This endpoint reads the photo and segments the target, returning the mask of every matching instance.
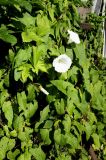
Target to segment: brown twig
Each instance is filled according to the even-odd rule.
[[[90,155],[92,160],[98,160],[98,159],[94,151],[94,150],[90,144],[89,153]]]

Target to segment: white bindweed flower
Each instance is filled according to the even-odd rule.
[[[69,36],[68,43],[76,42],[74,43],[78,44],[80,43],[80,40],[78,34],[75,32],[68,30]]]
[[[48,95],[49,93],[41,86],[39,86],[40,92],[41,90],[44,94]]]
[[[68,70],[70,67],[72,63],[72,62],[71,58],[66,55],[67,54],[63,54],[59,56],[53,60],[53,66],[57,72],[63,73],[67,71],[68,71]]]

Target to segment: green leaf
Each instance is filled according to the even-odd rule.
[[[98,81],[99,77],[98,71],[93,69],[92,67],[90,71],[90,76],[92,80],[93,85],[94,84]]]
[[[24,154],[22,154],[16,159],[19,160],[25,160],[25,158]]]
[[[18,131],[22,131],[24,126],[25,126],[24,119],[25,118],[21,115],[14,117],[14,120],[13,125],[15,130]]]
[[[5,125],[4,124],[3,129],[7,137],[10,137],[10,134],[9,129],[7,125]]]
[[[51,143],[51,139],[50,141],[49,134],[50,130],[46,129],[40,129],[40,131],[41,137],[44,143],[45,144],[50,145]]]
[[[79,148],[79,144],[78,140],[73,134],[69,133],[67,133],[66,135],[65,133],[66,143],[70,145],[71,145],[73,149],[78,149]]]
[[[27,102],[27,98],[25,92],[24,91],[20,93],[17,93],[17,99],[19,107],[19,111],[24,111],[26,108]]]
[[[66,113],[64,120],[62,122],[64,127],[64,131],[67,133],[70,133],[71,125],[71,120],[69,115],[67,114]]]
[[[19,69],[17,67],[14,71],[14,77],[15,81],[19,81],[17,80],[21,79],[21,71],[17,70]]]
[[[23,83],[25,83],[26,82],[29,77],[31,81],[32,79],[33,81],[33,78],[31,74],[30,73],[30,72],[32,68],[33,67],[29,64],[25,64],[24,66],[19,67],[19,70],[23,70],[21,72],[21,78]]]
[[[31,160],[31,153],[27,150],[26,149],[25,153],[21,154],[17,159],[18,160]]]
[[[7,87],[9,87],[10,83],[9,79],[10,77],[10,72],[8,72],[5,76],[4,81],[4,85]]]
[[[0,81],[1,79],[4,75],[5,71],[5,69],[0,69]]]
[[[80,105],[80,100],[79,93],[77,89],[75,89],[73,85],[69,85],[67,88],[67,94],[68,98],[72,99],[70,100],[74,102],[75,105],[76,103],[76,107],[79,103]]]
[[[14,58],[15,54],[12,49],[9,49],[9,60],[11,63],[11,65],[14,61]]]
[[[19,18],[17,19],[27,27],[34,26],[35,26],[35,17],[33,17],[28,13],[27,12],[23,14],[23,18]]]
[[[15,60],[15,67],[19,67],[20,65],[24,64],[30,59],[31,55],[31,49],[29,46],[28,48],[24,49],[26,50],[20,49],[15,57],[14,62]]]
[[[81,113],[79,110],[75,109],[74,110],[74,119],[76,120],[80,119],[82,114]]]
[[[32,105],[32,103],[28,103],[27,106],[26,111],[25,109],[24,114],[27,119],[32,117],[35,113],[37,110],[38,106],[38,102],[35,100],[34,100]]]
[[[46,160],[46,156],[44,152],[42,151],[41,147],[37,147],[39,148],[32,148],[29,150],[32,155],[33,155],[36,160]]]
[[[35,30],[30,29],[26,29],[23,33],[22,31],[22,38],[23,42],[28,42],[35,41],[40,43],[44,41],[41,37],[36,34]]]
[[[27,140],[26,133],[24,131],[20,131],[18,134],[18,139],[20,139],[21,143],[24,142],[28,141]],[[22,144],[21,147],[23,150]]]
[[[0,129],[0,137],[3,137],[4,135],[4,131],[1,127]]]
[[[6,101],[8,102],[4,102],[2,108],[3,111],[6,119],[8,120],[8,126],[11,127],[13,119],[13,111],[12,106],[10,101]]]
[[[45,63],[44,62],[44,61],[39,60],[34,70],[32,71],[36,72],[37,75],[39,70],[43,72],[47,72],[47,68]]]
[[[30,145],[26,143],[28,143],[29,140],[30,142],[31,134],[33,133],[33,129],[29,127],[26,127],[25,125],[24,130],[23,129],[18,132],[18,138],[23,142],[24,146],[23,146],[21,143],[21,147],[24,151],[24,147],[25,145],[26,147]],[[31,141],[31,145],[32,147],[32,143]],[[25,142],[26,144],[27,145],[24,144]]]
[[[35,124],[35,129],[36,133],[38,130],[37,130],[41,123],[43,123],[47,118],[48,120],[50,110],[49,107],[50,106],[46,106],[43,110],[43,111],[40,112],[40,121]]]
[[[31,84],[29,84],[27,88],[28,93],[27,98],[28,101],[33,101],[35,98],[35,87]]]
[[[0,94],[0,105],[2,106],[5,101],[9,98],[9,92],[8,94],[7,90],[3,90]]]
[[[83,68],[88,64],[84,62],[87,62],[86,53],[85,52],[85,48],[83,44],[81,43],[77,45],[76,46],[74,49],[75,54],[79,61],[79,63]]]
[[[94,149],[99,150],[100,148],[100,144],[101,146],[100,142],[99,135],[95,133],[93,133],[92,136],[94,142],[93,147]]]
[[[56,85],[57,89],[63,93],[68,96],[67,93],[67,89],[69,86],[70,90],[74,90],[74,86],[69,82],[68,82],[61,80],[52,80],[51,82],[55,87]]]
[[[100,94],[102,88],[103,82],[99,80],[97,81],[99,82],[95,83],[94,88],[94,94],[96,95]]]
[[[82,148],[81,156],[79,160],[88,160],[88,154],[87,150],[84,149],[86,148]]]
[[[11,136],[13,137],[17,137],[17,133],[16,130],[12,130],[10,133]]]
[[[10,151],[7,153],[7,158],[10,160],[15,160],[18,155],[20,154],[20,150],[18,149],[17,148],[14,152]]]
[[[56,100],[54,104],[55,106],[56,112],[61,115],[65,113],[65,108],[64,99],[60,99],[62,100]]]
[[[33,46],[33,63],[35,68],[41,55],[41,52],[39,52],[37,47]]]
[[[60,54],[58,49],[56,48],[50,48],[50,56],[59,56]]]
[[[3,160],[6,156],[6,152],[14,148],[15,144],[15,140],[14,139],[10,139],[5,136],[1,138],[0,143],[0,159]]]
[[[81,136],[84,131],[85,131],[85,127],[81,124],[81,122],[74,121],[73,124],[76,128],[77,126],[77,128],[79,132]]]
[[[58,156],[59,157],[54,159],[56,160],[72,160],[70,155],[66,155],[63,153],[62,153]]]
[[[20,79],[23,83],[25,83],[29,77],[32,81],[33,79],[33,78],[31,74],[31,71],[33,68],[31,64],[25,64],[21,66],[20,67],[15,69],[14,76],[14,77],[16,81]]]
[[[91,135],[95,130],[95,125],[93,125],[88,122],[84,122],[85,128],[86,138],[88,141]]]
[[[50,111],[49,106],[47,106],[43,109],[44,110],[40,112],[40,120],[41,122],[45,120],[49,117],[49,113]]]
[[[78,73],[79,68],[75,66],[73,66],[68,72],[68,78],[72,77],[73,75],[77,75]]]
[[[48,9],[49,15],[52,21],[54,21],[55,20],[54,15],[55,9],[54,11],[55,7],[53,4],[51,8],[51,5]]]
[[[59,129],[58,129],[54,131],[54,137],[55,143],[59,144],[57,145],[62,145],[62,146],[66,144],[66,139],[65,135],[61,134],[61,130]]]
[[[53,121],[51,120],[46,120],[45,124],[44,124],[43,128],[48,129],[52,128],[53,124]]]
[[[87,118],[89,119],[90,123],[90,124],[97,123],[97,119],[94,113],[92,112],[88,112]]]
[[[34,45],[33,48],[33,62],[35,69],[36,67],[36,66],[38,62],[41,58],[42,55],[46,55],[47,50],[47,46],[43,44],[40,44],[40,45],[36,47]]]
[[[38,25],[37,30],[37,34],[41,36],[43,36],[50,33],[50,22],[46,15],[45,16],[38,14],[37,17],[37,27]]]
[[[75,108],[75,106],[71,100],[71,99],[68,98],[67,101],[67,105],[66,109],[70,117],[73,115]]]
[[[13,45],[14,45],[18,42],[17,41],[16,37],[9,33],[11,33],[11,31],[10,31],[4,26],[3,25],[0,29],[0,39],[1,39],[6,42],[11,43]]]
[[[20,6],[25,8],[27,11],[31,12],[32,8],[32,7],[31,3],[25,0],[18,0],[18,2]]]

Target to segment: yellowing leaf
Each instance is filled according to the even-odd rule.
[[[22,32],[22,36],[23,42],[29,42],[34,41],[39,42],[43,42],[43,39],[42,39],[36,34],[37,33],[33,31],[30,29],[25,30],[27,31]]]

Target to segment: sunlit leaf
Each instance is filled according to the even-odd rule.
[[[49,132],[51,132],[47,129],[40,129],[41,138],[43,139],[44,144],[50,145],[51,143],[51,141],[49,137]]]
[[[93,133],[92,136],[94,143],[93,147],[95,147],[93,148],[99,150],[100,148],[100,142],[99,135],[97,133]]]
[[[29,103],[28,102],[27,107],[25,111],[24,112],[25,116],[27,119],[32,117],[35,113],[38,107],[38,104],[36,100],[35,99],[33,103],[35,104]]]
[[[34,26],[35,26],[35,17],[33,17],[28,13],[27,12],[23,14],[23,18],[18,18],[20,22],[27,26],[27,27]]]
[[[1,138],[0,143],[0,158],[3,159],[6,157],[6,152],[14,148],[15,144],[15,139],[10,139],[5,136]]]
[[[58,130],[55,130],[54,135],[55,144],[56,142],[58,145],[62,145],[62,146],[66,144],[66,139],[65,135],[61,134],[61,130],[60,129],[56,129]]]
[[[34,148],[30,149],[30,153],[33,155],[36,160],[45,160],[46,159],[46,155],[45,154],[42,150],[40,146],[39,148]]]
[[[6,101],[8,102],[4,102],[2,108],[3,111],[6,119],[7,119],[8,123],[8,126],[11,127],[13,119],[13,109],[12,105],[10,101]]]
[[[20,153],[19,149],[16,149],[14,152],[10,151],[7,153],[7,158],[10,160],[15,160],[16,158]]]

